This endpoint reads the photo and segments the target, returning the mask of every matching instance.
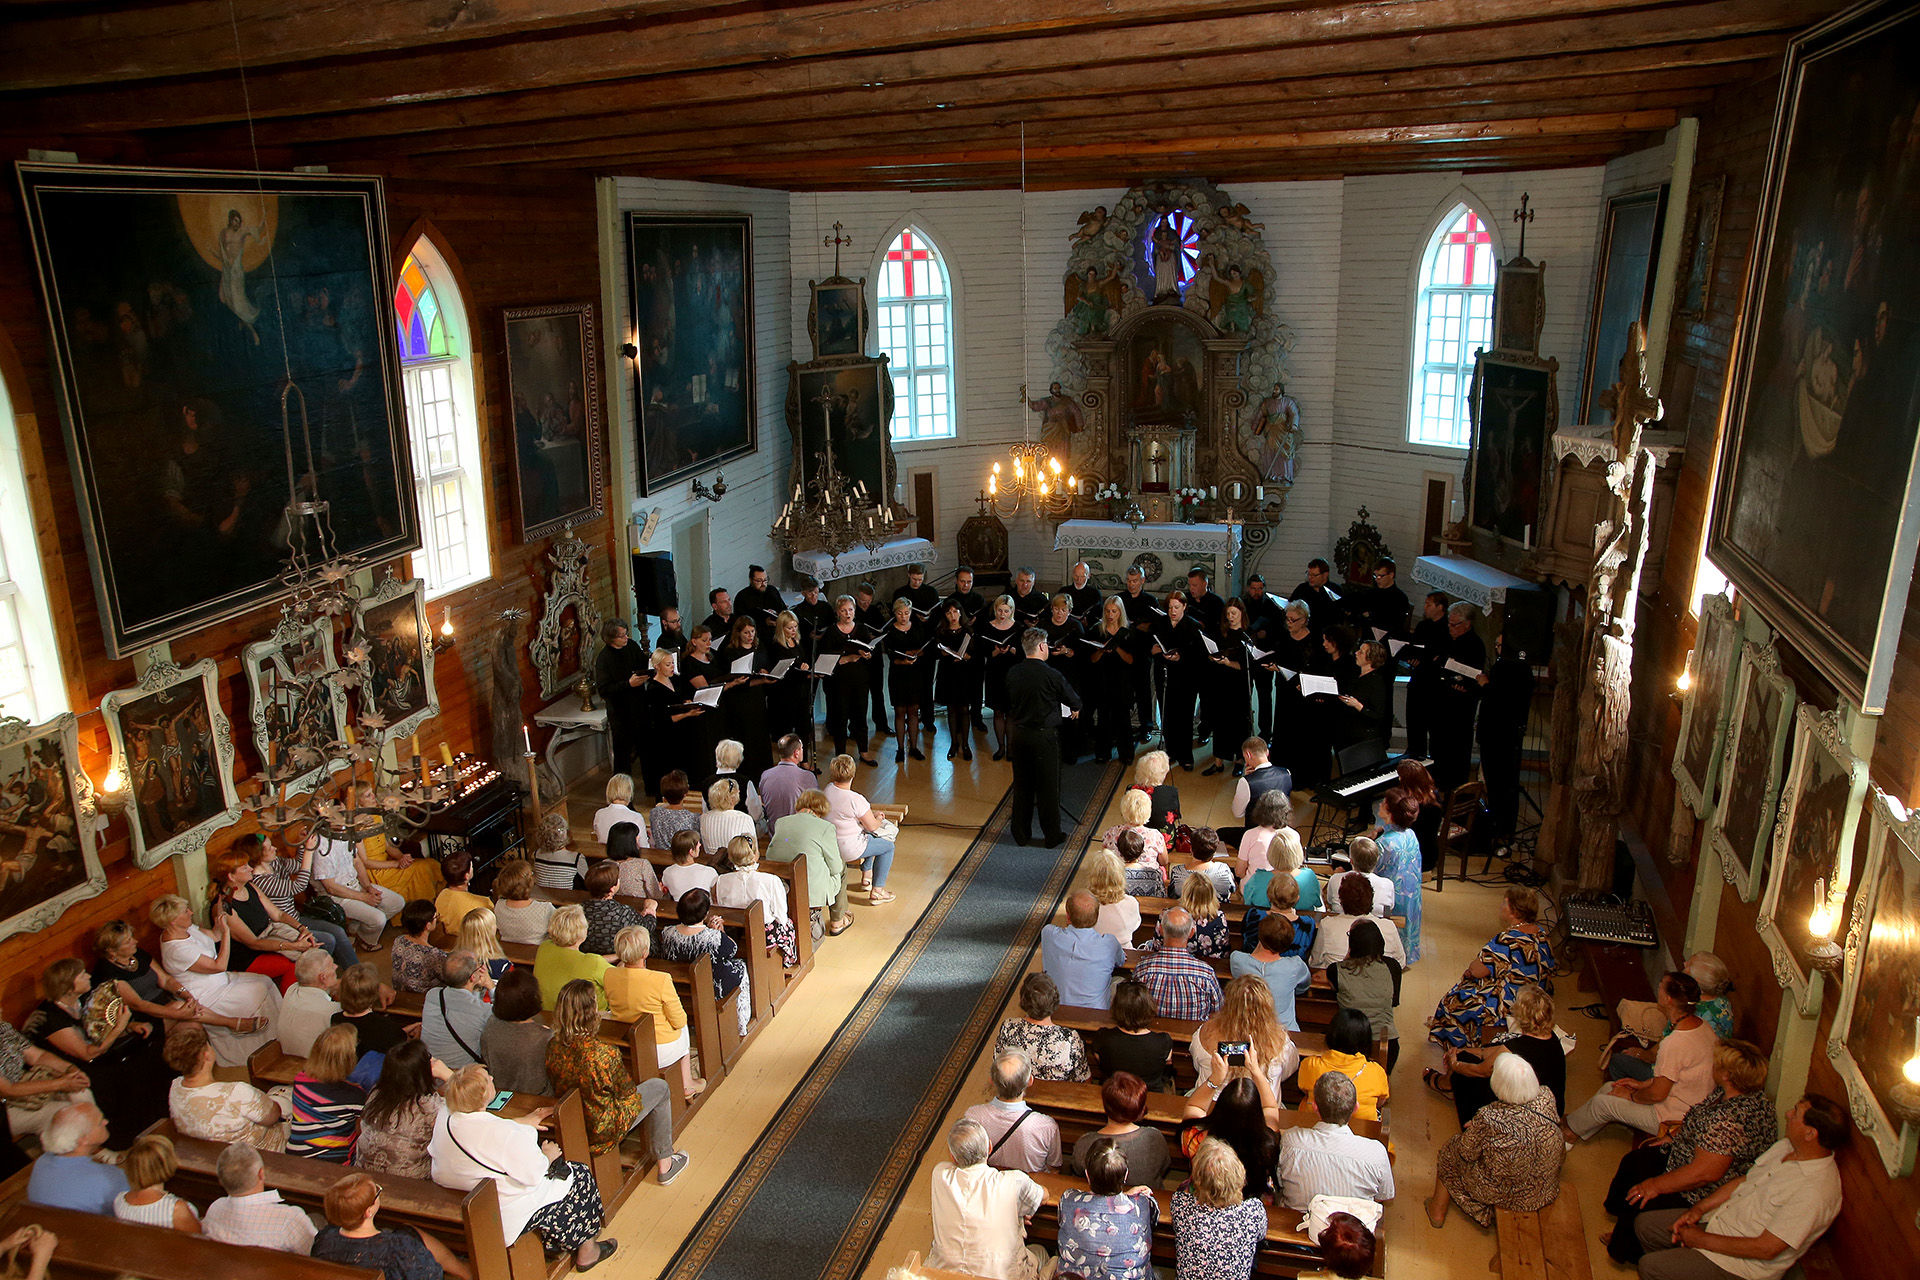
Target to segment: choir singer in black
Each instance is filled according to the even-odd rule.
[[[1078,692],[1048,663],[1049,648],[1045,631],[1035,627],[1022,632],[1021,645],[1024,659],[1007,672],[1006,686],[1013,726],[1011,760],[1014,775],[1011,822],[1015,844],[1029,845],[1036,805],[1045,847],[1057,848],[1066,840],[1060,825],[1060,756],[1059,733],[1064,713],[1077,717],[1082,705]]]

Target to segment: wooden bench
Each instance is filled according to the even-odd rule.
[[[1503,1280],[1591,1280],[1592,1275],[1582,1214],[1574,1187],[1562,1181],[1555,1201],[1537,1213],[1496,1209],[1497,1252],[1489,1268],[1499,1272]]]
[[[400,1222],[437,1235],[468,1260],[476,1280],[557,1280],[572,1268],[572,1258],[564,1255],[549,1265],[539,1237],[527,1232],[511,1243],[505,1241],[495,1180],[487,1178],[465,1193],[426,1180],[362,1170],[380,1184],[383,1212],[389,1224]],[[172,1140],[179,1169],[168,1185],[168,1189],[204,1204],[225,1194],[217,1178],[217,1161],[226,1144],[182,1137],[170,1120],[161,1120],[146,1131]],[[348,1169],[328,1161],[261,1151],[267,1186],[278,1191],[287,1202],[310,1208],[322,1206],[326,1192]],[[570,1093],[558,1103],[552,1126],[565,1158],[590,1164],[583,1110],[578,1094]]]
[[[1310,971],[1310,996],[1296,996],[1295,1005],[1296,1018],[1304,1029],[1309,1027],[1323,1029],[1329,1027],[1339,1007],[1337,999],[1323,971]],[[1230,958],[1201,958],[1213,968],[1223,987],[1232,979]],[[1156,953],[1129,948],[1125,953],[1128,966],[1132,968]]]
[[[810,918],[807,903],[807,873],[803,862],[784,863],[763,859],[758,868],[785,882],[788,919],[795,923],[797,962],[792,968],[775,967],[782,981],[772,986],[770,1008],[775,1011],[783,1004],[799,981],[810,972],[814,962],[814,942],[809,925]],[[670,866],[674,862],[669,850],[645,849],[640,852],[658,867]]]
[[[1107,1124],[1099,1084],[1037,1081],[1030,1085],[1025,1099],[1032,1108],[1052,1117],[1060,1127],[1062,1149],[1067,1152],[1079,1138]],[[1179,1153],[1177,1137],[1186,1120],[1190,1098],[1178,1093],[1148,1093],[1145,1111],[1139,1122],[1159,1130],[1168,1138],[1174,1167],[1185,1170],[1188,1161]],[[1357,1135],[1387,1142],[1387,1128],[1382,1122],[1353,1119],[1348,1126]],[[1277,1134],[1308,1123],[1297,1110],[1283,1109],[1274,1128]]]
[[[1185,1020],[1156,1017],[1148,1025],[1148,1030],[1164,1032],[1174,1039],[1173,1070],[1177,1086],[1183,1090],[1191,1089],[1197,1081],[1188,1045],[1201,1023]],[[1053,1014],[1054,1024],[1088,1034],[1114,1024],[1109,1011],[1083,1007],[1059,1006]],[[1301,1057],[1326,1052],[1325,1036],[1322,1032],[1302,1030],[1288,1033]]]
[[[39,1225],[58,1237],[49,1272],[66,1276],[134,1277],[138,1280],[343,1280],[377,1280],[383,1272],[266,1249],[219,1242],[204,1236],[122,1221],[99,1215],[23,1203],[12,1205],[0,1219],[0,1239],[28,1225]]]

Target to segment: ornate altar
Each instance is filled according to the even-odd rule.
[[[1135,504],[1144,525],[1184,518],[1213,524],[1229,518],[1240,531],[1216,567],[1223,579],[1240,543],[1256,554],[1284,513],[1301,432],[1299,404],[1286,393],[1285,358],[1294,336],[1273,314],[1274,267],[1257,222],[1227,194],[1206,181],[1160,181],[1133,188],[1109,211],[1104,205],[1081,215],[1065,277],[1064,316],[1047,338],[1053,378],[1048,397],[1028,405],[1042,416],[1042,440],[1079,480],[1078,493],[1060,514],[1077,524],[1115,516]],[[1112,487],[1124,492],[1126,502],[1094,497]]]
[[[1054,548],[1089,564],[1090,582],[1104,593],[1123,591],[1126,570],[1137,565],[1143,572],[1146,591],[1165,592],[1185,585],[1185,573],[1196,565],[1207,569],[1221,594],[1232,594],[1231,582],[1242,538],[1240,523],[1144,523],[1136,528],[1125,523],[1077,519],[1063,522],[1056,531]]]

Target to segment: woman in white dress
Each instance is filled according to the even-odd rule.
[[[266,975],[228,971],[231,938],[224,921],[217,937],[193,923],[188,902],[178,895],[165,895],[153,903],[149,913],[151,922],[161,931],[161,964],[180,982],[186,993],[208,1011],[242,1020],[240,1031],[209,1024],[206,1029],[217,1060],[221,1066],[244,1066],[252,1052],[274,1038],[281,999],[276,983]]]

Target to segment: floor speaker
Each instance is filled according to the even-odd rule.
[[[1505,598],[1501,630],[1504,656],[1522,658],[1535,666],[1548,664],[1551,655],[1556,605],[1556,592],[1551,588],[1543,586],[1529,589],[1509,589]]]
[[[667,552],[636,553],[631,556],[637,612],[641,616],[659,616],[668,607],[679,607],[676,576],[672,554]]]

